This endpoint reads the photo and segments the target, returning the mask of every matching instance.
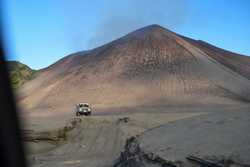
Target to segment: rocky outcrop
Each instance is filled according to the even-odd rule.
[[[146,152],[141,148],[137,137],[132,137],[128,139],[127,140],[124,149],[121,153],[119,157],[115,162],[113,166],[114,167],[179,167],[196,166],[217,167],[250,167],[250,165],[246,164],[243,164],[239,162],[236,162],[233,157],[218,157],[214,156],[203,158],[199,158],[194,156],[190,156],[186,159],[192,163],[190,163],[179,161],[171,161],[167,160],[164,158],[151,152],[150,153]]]
[[[175,162],[169,161],[153,153],[147,153],[143,151],[140,147],[138,140],[136,137],[132,137],[128,139],[127,139],[123,153],[122,151],[119,158],[118,158],[113,166],[114,167],[143,167],[147,166],[162,167],[175,167],[180,166],[180,163],[179,162]]]
[[[33,130],[22,130],[23,136],[23,141],[26,142],[37,142],[41,141],[56,142],[65,141],[67,137],[67,132],[68,132],[74,129],[82,120],[79,117],[78,119],[74,119],[72,120],[62,128],[58,129],[59,130],[49,131],[45,131],[37,132]]]

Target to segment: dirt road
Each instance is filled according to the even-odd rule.
[[[211,110],[201,112],[195,111],[196,112],[182,111],[180,112],[138,113],[102,115],[96,115],[89,117],[82,117],[76,125],[66,133],[66,137],[58,142],[44,141],[28,142],[28,147],[30,151],[28,158],[30,165],[36,167],[46,167],[51,166],[56,167],[77,166],[100,167],[111,167],[120,155],[120,152],[123,151],[126,140],[132,136],[137,136],[142,150],[159,156],[167,160],[176,161],[181,161],[186,164],[185,157],[190,154],[194,154],[203,157],[215,156],[220,158],[223,156],[232,158],[236,161],[250,163],[250,158],[246,155],[250,155],[250,136],[248,132],[250,125],[250,114],[247,106],[233,108],[231,110],[215,112]],[[61,117],[53,120],[45,118],[39,122],[44,124],[44,120],[47,120],[47,125],[40,126],[38,123],[28,124],[38,131],[48,131],[55,132],[61,125],[55,122]],[[75,118],[65,117],[65,123],[80,118]],[[60,128],[65,130],[65,127]]]

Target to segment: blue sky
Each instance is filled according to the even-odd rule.
[[[8,60],[18,60],[28,65],[33,68],[38,69],[48,66],[63,57],[75,52],[90,49],[110,41],[138,28],[151,24],[158,24],[178,33],[196,39],[200,39],[225,49],[250,56],[250,0],[147,0],[125,0],[121,1],[113,0],[24,0],[3,0],[3,13],[5,45]]]

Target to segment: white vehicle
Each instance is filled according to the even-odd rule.
[[[87,103],[78,103],[80,104],[76,104],[76,116],[84,115],[87,116],[91,115],[92,110],[91,109],[90,105]]]

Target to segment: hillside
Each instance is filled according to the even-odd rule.
[[[81,102],[89,102],[99,111],[112,108],[137,107],[149,107],[158,106],[159,107],[201,105],[221,105],[248,102],[250,99],[250,83],[248,79],[249,73],[249,66],[241,59],[239,64],[233,60],[238,58],[236,54],[223,51],[207,44],[181,36],[162,27],[157,25],[151,25],[132,32],[127,35],[107,44],[92,50],[76,53],[68,56],[62,59],[45,69],[33,80],[24,85],[21,91],[20,103],[26,111],[57,112],[67,112],[72,111],[74,104]],[[244,63],[247,68],[240,66]]]
[[[36,74],[36,70],[34,70],[28,67],[28,66],[17,61],[9,61],[8,60],[7,65],[9,69],[10,76],[13,88],[18,88],[24,84],[26,82],[34,78]]]

